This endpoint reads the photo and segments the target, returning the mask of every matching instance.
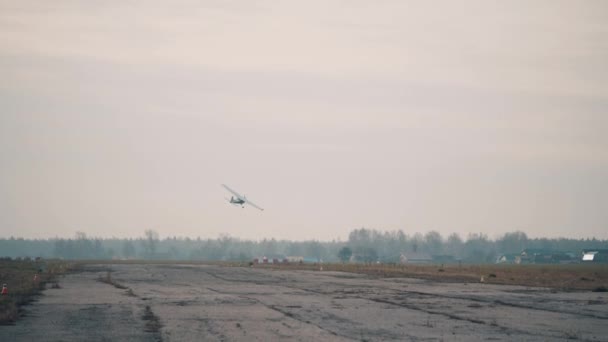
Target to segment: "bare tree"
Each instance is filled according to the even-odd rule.
[[[144,240],[142,241],[144,249],[145,257],[150,258],[152,258],[156,253],[156,249],[159,238],[159,234],[155,230],[149,229],[144,231]]]

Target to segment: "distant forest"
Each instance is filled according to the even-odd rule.
[[[160,240],[157,231],[146,230],[140,239],[104,239],[87,237],[85,233],[77,232],[74,238],[38,239],[6,238],[0,239],[0,257],[22,258],[29,257],[76,259],[124,259],[179,260],[204,260],[249,261],[256,257],[280,258],[287,256],[300,256],[310,260],[329,262],[347,261],[352,254],[358,256],[360,261],[375,262],[398,262],[402,253],[424,254],[438,256],[452,256],[457,260],[468,263],[493,263],[499,255],[517,253],[529,248],[577,253],[584,249],[608,249],[608,240],[586,239],[568,239],[528,238],[525,233],[519,231],[508,233],[495,240],[491,240],[484,234],[469,234],[464,240],[457,233],[444,237],[434,230],[425,234],[416,233],[410,236],[401,231],[384,231],[362,228],[351,231],[347,241],[297,241],[266,239],[254,241],[225,236],[214,239],[208,239],[181,237],[168,237]]]

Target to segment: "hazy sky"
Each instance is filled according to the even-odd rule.
[[[221,233],[243,238],[346,239],[350,230],[362,227],[411,233],[438,230],[441,234],[483,232],[493,239],[507,231],[524,230],[531,236],[608,238],[608,1],[117,1],[0,1],[0,236],[46,237],[71,236],[77,231],[100,237],[136,237],[152,227],[163,236],[217,237]],[[266,209],[238,208],[225,202],[224,182]]]

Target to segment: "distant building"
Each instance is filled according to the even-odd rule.
[[[433,259],[430,254],[422,252],[403,252],[400,256],[400,263],[403,264],[411,263],[414,264],[428,264],[433,262]]]
[[[498,264],[513,264],[517,263],[518,257],[520,257],[520,254],[515,254],[511,253],[513,254],[502,254],[497,257],[496,262]]]
[[[570,252],[556,251],[541,249],[524,249],[520,255],[515,257],[515,263],[520,264],[545,264],[566,263],[570,263],[579,262],[575,255],[575,253]]]
[[[322,263],[323,261],[322,259],[314,257],[304,257],[303,259],[303,263],[311,263],[315,264],[318,263]]]
[[[277,264],[287,262],[288,258],[283,255],[277,254],[271,254],[267,255],[261,256],[253,258],[253,263],[256,264],[260,263],[265,264]]]
[[[528,248],[530,249],[524,249],[516,260],[516,263],[521,264],[526,264],[535,263],[536,259],[540,260],[546,255],[550,255],[551,252],[547,250],[539,249],[532,249]]]
[[[286,258],[288,262],[293,263],[300,263],[304,261],[304,257],[302,256],[287,256]]]
[[[581,261],[585,263],[608,263],[608,249],[591,249],[587,250],[583,250],[582,252],[582,256]]]
[[[458,262],[460,260],[451,255],[432,255],[432,259],[433,263],[440,264],[449,264]]]

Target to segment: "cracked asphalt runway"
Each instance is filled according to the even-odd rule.
[[[448,283],[408,278],[378,278],[352,273],[264,269],[202,265],[178,265],[124,264],[120,265],[86,266],[83,272],[68,275],[60,281],[61,289],[47,289],[37,302],[27,308],[27,315],[14,325],[0,327],[0,341],[118,341],[189,341],[194,340],[217,341],[416,341],[423,340],[476,341],[495,340],[518,341],[545,341],[574,339],[586,341],[608,341],[608,294],[589,292],[558,292],[543,288],[481,284]],[[114,282],[127,288],[119,288],[97,280],[106,276],[109,269]]]

